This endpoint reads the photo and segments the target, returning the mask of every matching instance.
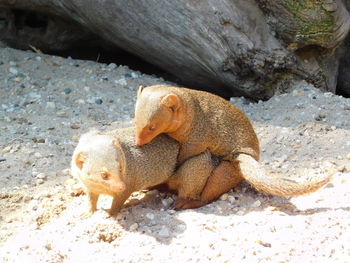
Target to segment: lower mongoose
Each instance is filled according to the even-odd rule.
[[[119,211],[132,192],[137,191],[166,183],[171,190],[176,191],[181,199],[198,199],[203,188],[214,167],[214,163],[209,152],[205,152],[185,162],[175,171],[179,147],[179,143],[165,135],[159,136],[151,143],[143,147],[136,147],[134,139],[135,129],[131,127],[104,132],[92,131],[82,135],[76,148],[73,154],[71,166],[72,174],[80,180],[83,184],[87,193],[90,206],[88,215],[95,212],[99,195],[104,194],[109,195],[113,197],[110,213],[114,214]],[[197,172],[196,179],[192,184],[194,168]]]
[[[147,87],[140,86],[137,95],[135,110],[135,119],[136,131],[135,140],[138,147],[147,144],[159,135],[165,133],[179,142],[181,146],[178,158],[179,164],[191,157],[208,150],[215,155],[219,156],[223,159],[208,180],[199,200],[184,200],[178,203],[178,208],[192,208],[201,206],[216,199],[223,193],[229,190],[245,179],[255,188],[270,194],[288,197],[309,193],[318,189],[329,181],[330,177],[318,179],[302,183],[278,177],[267,176],[259,162],[259,141],[249,120],[243,112],[226,100],[216,95],[207,92],[165,85],[156,85]]]

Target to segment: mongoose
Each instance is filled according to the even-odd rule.
[[[78,178],[84,185],[87,193],[90,206],[88,215],[96,211],[97,202],[100,194],[105,194],[113,197],[110,213],[114,214],[119,211],[132,192],[137,191],[161,184],[166,183],[170,189],[178,192],[179,198],[192,199],[198,199],[203,188],[214,167],[214,163],[209,152],[205,152],[187,161],[175,171],[179,147],[179,143],[165,135],[159,136],[151,143],[143,147],[136,147],[134,139],[135,129],[131,127],[104,132],[92,131],[83,135],[80,139],[78,144],[73,154],[71,166],[72,174]],[[194,183],[189,184],[193,177],[193,169],[199,172]]]
[[[249,120],[243,112],[226,100],[216,95],[206,92],[164,85],[156,85],[147,87],[140,86],[138,91],[135,112],[135,119],[136,131],[135,140],[138,147],[147,144],[160,134],[165,133],[179,142],[181,146],[178,158],[179,164],[191,157],[199,154],[207,150],[223,159],[208,180],[199,200],[184,200],[178,203],[178,208],[192,208],[201,206],[217,198],[223,193],[234,187],[245,178],[255,188],[270,194],[288,197],[309,193],[318,189],[329,181],[330,177],[303,183],[299,183],[289,180],[265,175],[264,169],[259,163],[259,141]]]

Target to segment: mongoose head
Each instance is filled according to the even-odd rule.
[[[125,182],[123,180],[123,174],[124,156],[117,141],[107,136],[92,133],[88,133],[83,135],[73,155],[72,162],[72,171],[74,175],[80,179],[85,186],[92,192],[97,192],[103,194],[108,194],[113,195],[113,193],[123,192],[126,188]]]
[[[180,97],[166,89],[164,86],[158,85],[150,86],[146,88],[144,86],[140,86],[137,94],[137,99],[135,109],[135,118],[136,132],[135,141],[137,146],[141,146],[150,142],[158,135],[162,133],[168,133],[176,131],[181,126],[181,107],[182,103]]]

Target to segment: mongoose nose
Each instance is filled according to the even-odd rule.
[[[136,137],[135,142],[136,146],[141,146],[145,144],[143,141],[144,140],[142,140],[138,137]]]
[[[123,182],[116,182],[110,185],[110,189],[115,192],[121,192],[125,191],[126,187],[125,183]]]

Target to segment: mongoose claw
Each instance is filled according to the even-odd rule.
[[[205,203],[199,200],[185,199],[179,199],[175,201],[170,205],[170,209],[177,210],[182,210],[189,209],[198,208],[205,205]]]
[[[167,208],[167,209],[172,210],[176,210],[175,203],[175,201],[171,203]]]
[[[80,216],[81,219],[86,219],[90,217],[94,214],[94,211],[90,210],[89,211],[83,212]]]

